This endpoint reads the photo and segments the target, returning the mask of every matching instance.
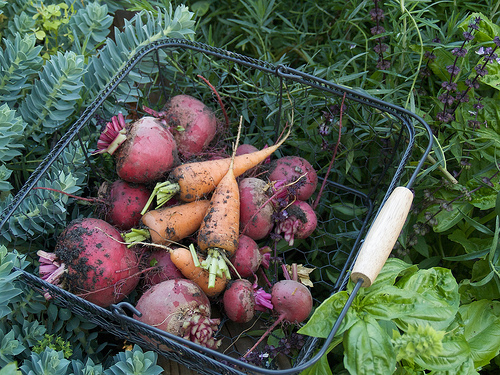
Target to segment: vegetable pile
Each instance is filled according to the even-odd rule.
[[[210,317],[214,306],[228,319],[239,324],[264,316],[272,329],[281,323],[295,325],[305,321],[312,311],[311,282],[306,286],[297,279],[296,271],[290,275],[286,269],[297,269],[297,264],[287,265],[276,250],[276,244],[281,240],[287,246],[293,246],[295,240],[306,238],[314,232],[317,224],[316,213],[308,201],[316,190],[318,179],[316,172],[308,161],[298,156],[275,157],[275,153],[288,139],[292,123],[274,145],[260,149],[248,144],[238,145],[243,120],[238,125],[238,135],[220,148],[224,134],[222,123],[210,107],[194,97],[183,94],[172,97],[159,112],[144,106],[145,115],[140,118],[126,118],[120,113],[110,119],[99,137],[94,155],[113,160],[119,180],[102,185],[98,195],[107,204],[98,210],[95,218],[76,219],[61,234],[53,254],[40,250],[40,277],[104,308],[128,298],[140,313],[136,319],[211,349],[217,349],[222,341],[217,335],[221,319]],[[210,148],[218,147],[217,155],[227,154],[227,149],[232,149],[231,156],[211,158]]]

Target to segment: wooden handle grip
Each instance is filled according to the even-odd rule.
[[[361,277],[363,281],[362,287],[369,287],[375,280],[390,254],[399,236],[405,222],[413,200],[413,193],[405,187],[397,187],[388,198],[371,227],[365,239],[351,274],[351,280],[357,282]]]

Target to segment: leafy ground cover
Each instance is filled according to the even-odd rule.
[[[282,63],[407,108],[424,118],[434,131],[434,148],[416,182],[414,205],[391,258],[376,284],[359,295],[330,351],[309,373],[387,374],[393,371],[398,374],[458,374],[497,373],[500,344],[500,249],[498,245],[500,229],[499,176],[497,152],[500,142],[499,113],[500,67],[500,4],[496,1],[349,1],[343,2],[321,1],[225,0],[171,2],[136,0],[117,2],[0,2],[2,42],[0,85],[0,207],[5,207],[49,149],[81,111],[135,50],[149,38],[164,36],[186,37],[274,63]],[[4,248],[0,249],[2,280],[0,311],[2,338],[0,353],[1,375],[17,371],[6,365],[16,359],[22,371],[39,374],[47,363],[58,363],[57,373],[120,373],[120,361],[134,365],[122,373],[158,373],[154,355],[135,348],[127,353],[113,346],[90,325],[32,293],[26,297],[14,283],[10,268],[20,261]],[[326,300],[301,332],[322,337],[352,287]],[[119,7],[139,12],[110,39],[107,32]],[[72,193],[78,192],[78,178],[67,173],[56,178],[59,189]],[[93,363],[104,347],[116,354],[112,363]],[[417,138],[416,155],[422,152]],[[189,9],[176,8],[184,3]]]

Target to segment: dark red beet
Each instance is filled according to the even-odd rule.
[[[285,156],[271,162],[269,166],[268,177],[270,181],[284,181],[288,184],[296,182],[295,186],[288,189],[289,191],[293,191],[295,194],[297,199],[305,201],[311,197],[317,187],[318,179],[316,171],[306,159],[298,156]],[[302,175],[303,177],[299,180]]]
[[[68,227],[59,236],[54,253],[38,252],[40,259],[40,276],[48,282],[63,287],[68,291],[100,306],[105,307],[123,300],[137,285],[139,281],[139,269],[138,260],[135,252],[122,243],[120,232],[114,227],[103,220],[91,218],[73,220]]]
[[[220,341],[214,338],[214,334],[218,329],[219,319],[210,319],[211,307],[208,298],[197,284],[190,280],[184,279],[176,279],[172,280],[167,280],[153,286],[144,293],[137,303],[136,309],[143,314],[140,317],[134,316],[137,320],[212,349],[216,349],[220,345]]]
[[[251,320],[255,314],[255,300],[253,287],[251,282],[245,279],[238,279],[233,281],[229,284],[224,292],[223,301],[224,310],[228,318],[233,321],[239,323],[245,323]]]
[[[121,180],[116,180],[111,184],[104,182],[99,190],[99,197],[108,203],[104,210],[104,219],[118,228],[123,231],[133,228],[138,226],[142,216],[141,212],[148,200],[151,193],[143,184],[134,184]]]
[[[145,285],[150,286],[154,285],[166,280],[176,279],[180,278],[184,278],[181,272],[173,263],[170,256],[169,252],[165,250],[157,250],[150,253],[148,260],[148,268],[152,268],[145,273],[144,277],[144,281]]]

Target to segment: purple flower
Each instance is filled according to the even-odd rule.
[[[464,48],[463,47],[459,48],[455,48],[452,50],[452,54],[459,57],[465,57],[468,51]]]
[[[380,43],[373,47],[373,50],[378,54],[380,54],[386,51],[387,51],[388,47],[389,46],[383,43]]]
[[[440,112],[436,114],[436,119],[441,122],[446,123],[447,123],[453,120],[454,116],[452,114],[445,112]]]
[[[473,105],[473,108],[479,110],[483,109],[484,107],[484,105],[478,101],[478,102]]]
[[[468,86],[470,88],[478,89],[479,87],[479,82],[478,82],[475,80],[466,79],[465,82],[466,86]]]
[[[427,52],[424,52],[424,58],[426,58],[430,60],[434,60],[436,59],[436,55],[429,51],[425,51]]]
[[[467,91],[460,92],[462,93],[457,94],[457,99],[461,102],[459,103],[464,103],[469,102],[469,95]]]
[[[478,75],[482,77],[483,77],[488,74],[488,70],[485,68],[480,66],[476,66],[475,69]]]
[[[380,58],[376,66],[378,69],[385,70],[389,69],[391,65],[390,61],[381,59]]]
[[[454,65],[448,65],[450,66],[446,66],[447,71],[453,76],[459,75],[460,69],[458,66]]]
[[[442,82],[441,86],[447,90],[448,91],[456,91],[457,87],[457,84],[452,82],[453,83],[447,82]]]
[[[495,36],[493,40],[496,46],[499,47],[500,47],[500,37],[496,36]]]
[[[442,94],[438,96],[438,98],[443,104],[447,105],[451,105],[454,103],[455,99],[454,97],[447,92],[447,93]]]
[[[379,8],[374,8],[369,11],[372,21],[379,20],[383,20],[385,16],[383,10]]]
[[[464,33],[463,31],[463,36],[466,42],[467,41],[472,41],[474,38],[474,34],[473,36],[470,32],[466,31]]]
[[[384,27],[379,25],[375,26],[370,29],[372,35],[375,35],[383,33],[386,31]]]

